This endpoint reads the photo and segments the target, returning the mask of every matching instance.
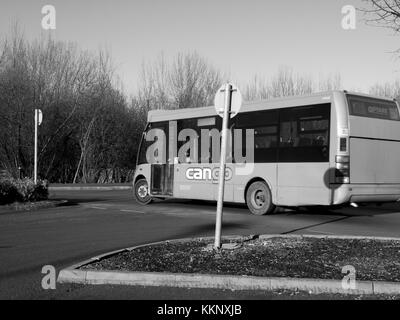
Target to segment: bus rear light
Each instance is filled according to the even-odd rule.
[[[347,156],[337,155],[336,158],[336,163],[349,163],[350,161],[349,156]]]
[[[342,184],[349,184],[350,182],[350,181],[349,177],[335,177],[335,183]]]
[[[342,183],[340,184],[350,183],[350,169],[349,156],[345,156],[337,155],[336,158],[335,179],[335,183]]]
[[[349,175],[349,171],[348,167],[347,169],[340,169],[336,168],[336,176],[339,177],[348,177]]]
[[[336,168],[342,171],[343,170],[347,170],[345,169],[349,170],[349,163],[337,163],[336,166]]]

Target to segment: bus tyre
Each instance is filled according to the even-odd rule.
[[[150,196],[148,184],[146,180],[147,179],[139,179],[134,185],[134,196],[136,200],[139,204],[145,205],[150,203],[152,201],[152,197]]]
[[[248,188],[246,194],[246,202],[248,207],[252,214],[259,215],[264,215],[272,213],[275,209],[275,205],[272,203],[272,199],[271,192],[268,186],[265,182],[261,181],[256,181],[251,184]]]

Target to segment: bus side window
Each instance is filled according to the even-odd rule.
[[[245,129],[254,129],[254,159],[255,163],[261,163],[276,162],[277,158],[278,134],[278,110],[263,110],[261,111],[256,111],[238,114],[235,118],[235,129],[242,129],[242,154],[246,153]]]
[[[197,119],[197,128],[199,135],[199,147],[203,145],[208,145],[208,150],[203,150],[202,146],[199,151],[200,152],[199,157],[199,162],[204,163],[212,163],[214,158],[217,156],[213,154],[213,144],[221,142],[217,141],[219,142],[214,141],[213,136],[214,132],[211,131],[216,129],[219,133],[222,126],[222,118],[218,116],[209,117],[201,118]],[[201,134],[202,129],[207,134]],[[229,163],[229,158],[227,158],[227,163]],[[206,138],[206,141],[201,140]],[[208,135],[207,133],[208,130]]]
[[[316,116],[308,118],[300,118],[300,131],[299,135],[308,141],[307,145],[318,146],[323,146],[328,144],[327,138],[329,125],[329,120],[325,118],[321,115],[322,116]]]
[[[280,146],[283,147],[290,147],[295,146],[295,144],[299,142],[298,141],[296,126],[296,122],[290,120],[281,122],[280,129],[280,142],[281,142]]]
[[[280,115],[280,133],[279,156],[279,161],[284,162],[322,162],[329,161],[329,137],[330,115],[330,104],[315,105],[289,108],[282,109]]]

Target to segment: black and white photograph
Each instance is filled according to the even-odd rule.
[[[0,300],[130,300],[145,319],[212,319],[216,318],[253,319],[259,314],[251,306],[266,310],[270,301],[400,301],[400,0],[114,0],[0,0]]]

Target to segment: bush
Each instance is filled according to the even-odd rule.
[[[31,200],[28,201],[36,201],[47,200],[48,198],[48,181],[46,180],[38,180],[38,181],[35,187],[31,196]]]
[[[7,204],[18,201],[19,202],[32,202],[36,201],[45,200],[48,198],[48,182],[45,180],[39,180],[35,186],[33,180],[28,178],[22,179],[0,179],[0,204]]]
[[[3,179],[1,180],[0,181],[0,205],[8,204],[14,202],[18,199],[18,192],[17,188],[12,182],[12,180],[7,179]]]

